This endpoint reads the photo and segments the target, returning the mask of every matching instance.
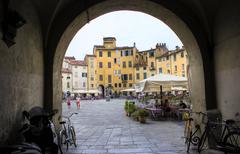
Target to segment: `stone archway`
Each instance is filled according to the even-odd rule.
[[[198,110],[205,111],[206,109],[206,100],[205,96],[206,92],[205,89],[205,85],[209,82],[205,80],[206,74],[205,76],[204,71],[207,72],[203,64],[208,62],[207,60],[203,62],[202,50],[204,50],[199,47],[205,48],[207,43],[203,43],[203,45],[199,45],[199,41],[194,34],[194,33],[182,19],[171,11],[160,5],[152,2],[148,0],[142,0],[140,4],[138,1],[133,1],[121,0],[117,1],[113,0],[107,0],[88,8],[84,11],[79,14],[68,26],[64,31],[59,39],[54,57],[52,79],[53,77],[53,97],[52,95],[53,103],[53,108],[61,109],[60,101],[61,103],[61,81],[61,74],[62,60],[64,57],[67,48],[71,40],[77,31],[87,23],[91,20],[99,16],[113,11],[124,10],[128,10],[144,12],[157,18],[165,23],[176,33],[183,43],[187,51],[188,51],[190,68],[190,83],[191,99],[195,110],[200,111]],[[207,58],[206,54],[204,58]],[[208,66],[208,63],[204,65]],[[212,108],[211,106],[207,108]]]

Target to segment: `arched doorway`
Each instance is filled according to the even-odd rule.
[[[208,97],[207,103],[206,103],[205,93],[206,94],[211,96],[215,95],[210,92],[213,86],[215,85],[207,83],[211,81],[211,68],[207,68],[210,62],[207,55],[202,54],[208,54],[204,50],[208,44],[207,39],[205,39],[203,35],[196,38],[197,34],[195,33],[200,33],[204,31],[203,29],[191,29],[191,25],[187,25],[180,17],[174,14],[171,10],[167,9],[160,4],[154,3],[148,0],[143,0],[141,4],[137,1],[125,1],[127,0],[114,1],[110,0],[101,2],[93,6],[86,7],[86,10],[78,13],[78,16],[75,16],[74,20],[65,25],[62,30],[62,35],[56,36],[57,41],[56,48],[51,76],[53,80],[52,83],[52,96],[49,96],[53,101],[52,107],[55,108],[61,109],[60,100],[61,82],[59,82],[61,78],[61,73],[60,73],[62,61],[63,58],[68,45],[75,34],[78,30],[92,19],[109,12],[120,10],[130,10],[143,12],[153,16],[161,20],[165,23],[176,33],[183,43],[187,51],[188,51],[190,68],[190,87],[191,99],[193,104],[194,110],[206,111],[206,105],[207,104],[209,109],[214,108],[214,101],[210,100],[215,97]],[[209,92],[204,90],[206,90],[205,86],[208,85]],[[193,20],[193,24],[197,24]]]
[[[100,96],[104,98],[105,96],[105,89],[103,85],[99,85],[99,91],[102,93],[99,95],[102,95]]]

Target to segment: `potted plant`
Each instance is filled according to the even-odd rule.
[[[138,121],[139,120],[138,117],[139,117],[138,110],[134,111],[131,115],[131,116],[133,119],[134,120]]]
[[[146,118],[149,114],[147,110],[145,109],[140,109],[138,110],[138,114],[139,122],[142,123],[146,123]]]
[[[136,109],[135,103],[130,101],[126,101],[125,104],[124,108],[127,116],[131,116],[131,115]]]

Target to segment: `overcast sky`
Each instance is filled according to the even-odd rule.
[[[73,56],[77,59],[83,60],[86,54],[92,54],[94,45],[103,45],[103,37],[116,37],[116,43],[118,47],[125,46],[133,46],[133,43],[136,42],[136,47],[140,50],[147,50],[151,48],[155,48],[156,43],[165,43],[169,49],[175,49],[175,46],[182,46],[182,43],[176,35],[168,26],[158,19],[147,14],[139,12],[131,11],[116,11],[101,16],[91,21],[80,29],[74,37],[68,47],[66,52],[66,56]]]

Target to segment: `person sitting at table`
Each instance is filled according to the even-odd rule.
[[[180,101],[180,105],[179,103],[180,108],[184,109],[188,107],[187,106],[181,99]]]
[[[169,104],[168,99],[165,99],[165,101],[163,105],[163,109],[166,111],[170,111],[170,107]]]

